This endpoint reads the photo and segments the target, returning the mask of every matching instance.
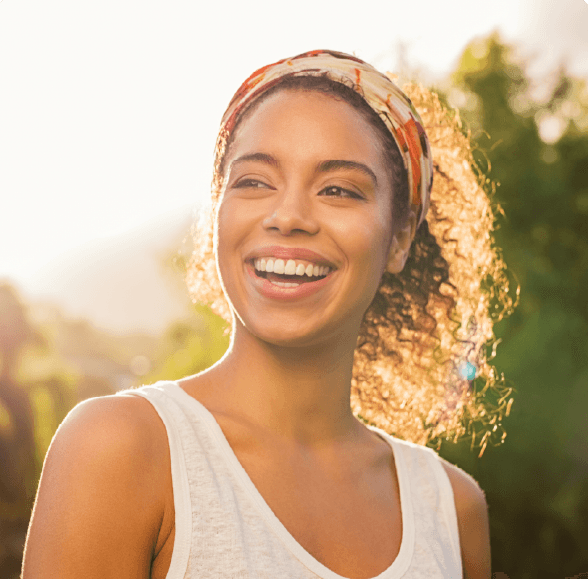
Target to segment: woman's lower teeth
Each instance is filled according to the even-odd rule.
[[[301,284],[296,283],[274,281],[270,280],[270,283],[282,287],[286,287],[290,288],[297,287]]]

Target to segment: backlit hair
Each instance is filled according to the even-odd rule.
[[[355,352],[350,406],[357,417],[400,438],[422,444],[468,436],[483,450],[489,442],[500,441],[505,437],[500,421],[512,404],[511,391],[490,364],[495,341],[492,326],[514,307],[505,265],[492,237],[496,213],[500,211],[491,201],[491,184],[475,169],[468,137],[463,134],[458,115],[442,106],[437,95],[419,85],[409,84],[403,87],[421,116],[431,147],[435,169],[430,206],[426,219],[418,229],[405,267],[400,274],[384,273],[376,294],[364,317]],[[218,276],[213,248],[213,225],[223,186],[224,161],[241,124],[265,98],[279,90],[308,90],[320,92],[349,103],[378,131],[394,191],[394,214],[406,219],[408,212],[407,194],[407,178],[398,149],[381,119],[363,100],[358,89],[317,75],[285,80],[265,92],[242,113],[231,133],[217,142],[212,185],[213,212],[195,230],[195,249],[188,266],[187,281],[194,300],[207,304],[227,321],[232,319]]]

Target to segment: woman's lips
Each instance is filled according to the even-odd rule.
[[[286,300],[291,300],[311,295],[319,291],[330,282],[334,271],[326,276],[316,280],[310,278],[306,281],[301,281],[300,276],[293,276],[281,275],[265,272],[263,277],[257,275],[255,268],[250,262],[246,262],[246,269],[249,278],[258,292],[264,296],[271,299]]]

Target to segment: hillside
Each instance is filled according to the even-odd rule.
[[[172,260],[174,255],[190,251],[189,234],[193,218],[189,208],[180,210],[168,217],[145,225],[120,235],[101,239],[75,249],[56,260],[47,268],[38,274],[26,292],[29,303],[46,302],[55,304],[69,317],[87,319],[98,328],[119,334],[140,333],[159,335],[172,321],[190,316],[188,295],[180,275],[173,267]]]

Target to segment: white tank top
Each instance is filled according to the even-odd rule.
[[[159,382],[154,385],[120,393],[145,397],[154,407],[166,427],[170,450],[175,514],[175,539],[170,567],[166,579],[345,579],[323,565],[305,550],[285,528],[262,497],[241,465],[212,414],[174,382]],[[457,520],[451,484],[437,454],[431,449],[397,439],[378,429],[371,428],[392,446],[399,484],[403,532],[399,553],[392,565],[373,579],[462,579],[462,571]]]

